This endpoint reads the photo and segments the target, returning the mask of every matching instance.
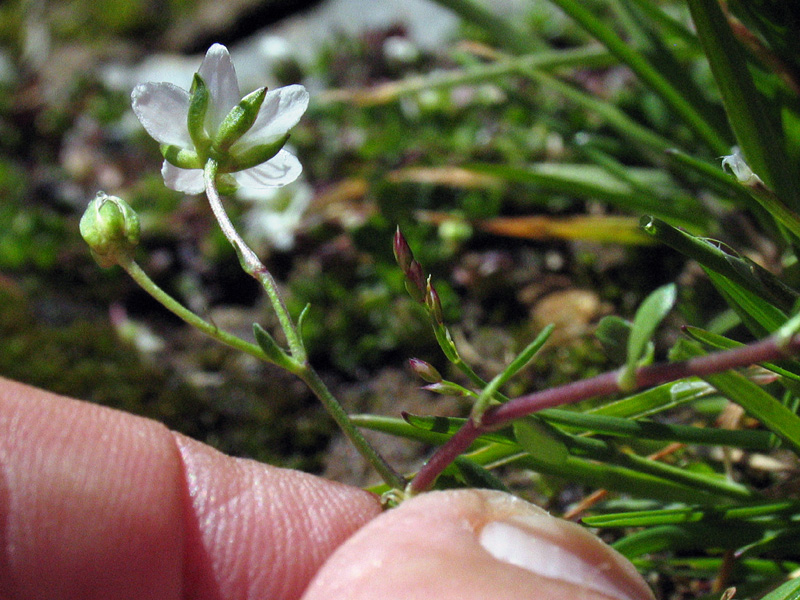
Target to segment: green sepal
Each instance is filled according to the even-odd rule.
[[[195,150],[182,148],[178,146],[165,144],[160,147],[161,154],[167,162],[179,168],[188,169],[202,169],[204,164],[203,160],[199,156]]]
[[[213,140],[213,146],[218,151],[224,153],[251,128],[256,119],[267,92],[267,88],[263,87],[247,95],[229,112],[220,125]]]
[[[244,170],[262,164],[275,156],[283,147],[290,137],[288,132],[272,143],[255,146],[243,151],[224,158],[222,166],[226,172],[234,172]]]
[[[118,257],[130,254],[139,243],[140,233],[140,225],[138,217],[131,207],[123,200],[114,196],[109,196],[100,190],[89,204],[80,221],[79,228],[81,235],[89,246],[93,256],[101,267],[108,268],[118,263]]]
[[[236,193],[240,186],[232,176],[228,174],[219,174],[216,179],[217,190],[221,195],[230,196]]]
[[[206,130],[205,123],[210,101],[210,93],[202,77],[195,72],[190,93],[190,98],[187,121],[188,130],[191,138],[198,153],[203,155],[207,154],[211,144],[211,139]]]

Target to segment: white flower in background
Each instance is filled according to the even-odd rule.
[[[230,193],[238,189],[251,190],[278,187],[296,180],[303,168],[296,157],[283,148],[290,130],[299,120],[308,106],[309,95],[302,85],[291,85],[271,91],[262,88],[242,98],[236,73],[227,48],[215,43],[208,51],[195,77],[191,91],[187,91],[173,84],[148,82],[136,86],[132,93],[132,104],[134,112],[147,132],[162,145],[162,153],[165,157],[161,173],[168,188],[195,195],[204,191],[203,168],[210,157],[219,162],[221,192]]]
[[[245,225],[247,234],[250,239],[264,242],[274,249],[281,251],[286,251],[291,249],[294,243],[295,233],[299,227],[304,213],[310,204],[313,196],[313,191],[310,185],[302,181],[283,188],[274,188],[270,190],[260,190],[259,195],[253,194],[249,190],[239,194],[241,199],[250,201],[253,206],[245,214]]]

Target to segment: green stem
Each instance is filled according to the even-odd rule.
[[[121,257],[118,262],[138,285],[174,314],[190,325],[222,343],[251,355],[261,360],[270,361],[258,345],[246,341],[231,334],[204,320],[186,308],[168,294],[155,283],[149,277],[134,260],[126,257]]]
[[[246,273],[256,279],[261,284],[272,304],[288,343],[291,355],[299,364],[306,363],[306,353],[302,340],[288,311],[281,298],[275,281],[267,269],[234,228],[225,210],[216,187],[216,178],[219,164],[213,159],[208,159],[204,171],[205,189],[212,210],[225,236],[229,241],[237,253],[241,264]]]
[[[306,352],[298,331],[278,291],[276,283],[267,269],[234,228],[224,208],[216,186],[218,164],[211,158],[206,164],[204,175],[206,192],[212,209],[224,234],[236,251],[244,271],[261,283],[273,306],[288,342],[291,355],[287,363],[280,365],[303,380],[322,403],[326,410],[349,440],[366,460],[376,469],[387,485],[400,490],[405,488],[406,482],[371,445],[356,426],[352,422],[342,406],[308,362]],[[259,358],[269,360],[259,347]]]
[[[303,380],[314,393],[343,432],[358,450],[364,458],[370,462],[386,483],[394,489],[403,490],[408,482],[394,470],[363,436],[360,430],[355,426],[346,412],[313,368],[306,364],[295,374]]]

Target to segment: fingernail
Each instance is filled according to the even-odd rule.
[[[508,516],[500,520],[491,521],[481,529],[478,542],[496,559],[520,567],[540,576],[573,584],[619,600],[653,600],[653,595],[641,577],[625,558],[578,525],[549,516],[543,510],[541,514],[532,511],[528,514]]]

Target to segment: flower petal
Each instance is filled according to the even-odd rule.
[[[134,112],[146,131],[157,141],[163,144],[174,145],[185,148],[193,146],[188,130],[187,120],[188,116],[189,98],[188,92],[170,83],[157,83],[149,82],[135,86],[131,95]]]
[[[282,148],[277,155],[268,161],[252,168],[232,173],[231,174],[240,186],[248,188],[260,188],[279,187],[295,181],[302,172],[302,166],[297,158]]]
[[[243,148],[272,142],[284,135],[298,122],[307,108],[309,101],[309,94],[303,85],[290,85],[267,92],[267,93],[258,115],[252,127],[231,149],[233,153]]]
[[[241,98],[237,75],[229,53],[226,47],[220,44],[214,44],[209,49],[198,71],[209,89],[212,101],[206,117],[206,125],[212,138],[222,121]]]
[[[166,186],[171,189],[188,194],[198,194],[203,192],[205,188],[202,169],[184,169],[177,167],[166,161],[164,161],[161,172]]]

